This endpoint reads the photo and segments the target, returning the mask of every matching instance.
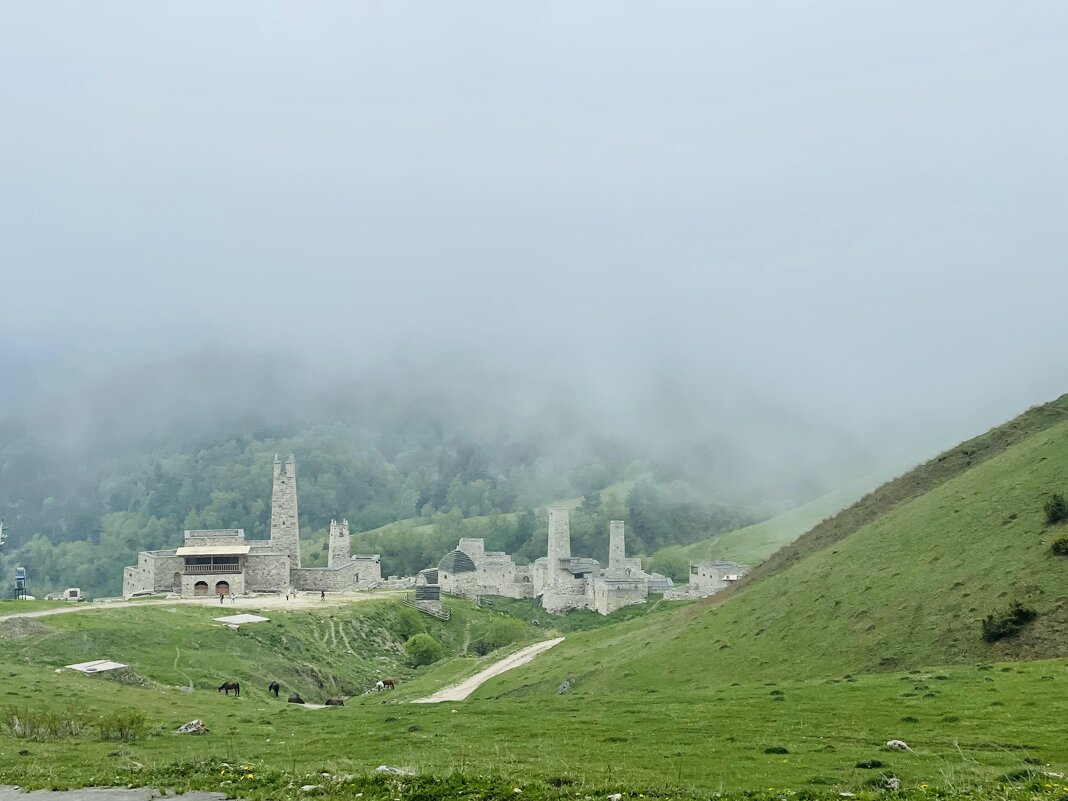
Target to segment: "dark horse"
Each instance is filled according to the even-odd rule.
[[[239,682],[233,681],[229,681],[222,684],[218,689],[220,692],[224,692],[227,696],[231,690],[235,691],[235,696],[240,697],[240,686]]]
[[[269,684],[268,689],[269,693],[273,693],[276,698],[279,696],[280,685],[277,681],[273,681]]]
[[[328,699],[324,702],[326,706],[344,706],[344,701],[340,699]]]
[[[300,704],[304,704],[306,702],[295,692],[290,695],[288,699],[288,703]]]
[[[383,689],[395,690],[395,682],[391,679],[387,678],[381,680],[383,685]]]

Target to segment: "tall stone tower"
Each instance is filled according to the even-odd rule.
[[[289,555],[291,568],[300,568],[300,552],[295,457],[291,454],[284,462],[276,456],[274,464],[270,540],[272,547]]]
[[[614,573],[624,573],[626,568],[625,561],[625,545],[624,522],[619,520],[610,521],[609,563],[608,564],[608,571]]]
[[[572,577],[570,572],[560,566],[561,560],[569,560],[571,556],[569,520],[569,510],[565,508],[550,508],[548,519],[548,571],[547,580],[550,585],[561,584]]]
[[[328,568],[335,568],[351,561],[351,551],[349,525],[348,520],[343,520],[339,523],[335,520],[331,520],[329,531],[328,558]]]

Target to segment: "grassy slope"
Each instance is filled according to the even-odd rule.
[[[676,546],[664,549],[661,553],[677,554],[692,562],[712,559],[734,561],[751,565],[759,564],[781,548],[791,543],[815,525],[839,512],[859,499],[874,487],[875,478],[856,482],[768,520],[684,546]]]
[[[659,677],[695,688],[720,686],[733,680],[778,679],[788,676],[820,676],[1002,658],[1013,659],[1068,655],[1068,560],[1050,555],[1048,544],[1065,530],[1044,528],[1042,497],[1068,485],[1068,416],[1061,415],[1056,424],[1048,425],[911,500],[887,507],[887,512],[843,539],[783,566],[712,609],[703,602],[678,613],[673,620],[649,627],[640,621],[575,637],[548,654],[535,671],[521,669],[482,689],[485,694],[551,692],[566,677],[580,680],[592,692],[641,692]],[[1006,607],[1014,598],[1029,603],[1043,614],[1020,638],[991,645],[980,639],[979,620],[993,609]]]
[[[42,634],[5,640],[4,665],[33,664],[49,669],[99,658],[115,659],[129,665],[137,675],[158,684],[211,690],[226,680],[239,680],[245,688],[261,689],[276,679],[288,690],[297,690],[309,703],[365,692],[381,676],[390,676],[410,683],[427,672],[408,669],[398,622],[402,604],[391,599],[308,611],[269,610],[263,613],[272,620],[232,630],[212,620],[221,610],[211,606],[152,606],[89,611],[36,619],[45,630]],[[462,602],[449,602],[454,614],[447,624],[425,615],[418,618],[451,655],[462,650],[465,627],[492,619],[492,614]],[[453,672],[474,672],[480,660],[462,659],[449,663]],[[529,627],[530,641],[542,635],[536,628]],[[431,679],[431,690],[441,684]]]
[[[822,787],[827,795],[855,788],[879,772],[854,767],[859,760],[880,759],[912,789],[922,785],[965,786],[1028,767],[1025,757],[1061,772],[1068,766],[1065,731],[1068,701],[1056,688],[1068,680],[1068,664],[1057,660],[998,669],[963,668],[923,675],[891,674],[863,677],[854,682],[786,681],[769,687],[756,682],[697,693],[666,682],[608,704],[576,694],[557,697],[419,705],[394,704],[379,695],[356,699],[340,709],[309,710],[286,705],[255,688],[238,700],[211,691],[124,687],[98,678],[15,665],[6,671],[7,703],[60,712],[74,708],[93,718],[118,710],[144,712],[154,732],[133,743],[102,742],[91,732],[70,740],[34,742],[0,733],[0,782],[32,786],[98,784],[173,785],[230,791],[244,798],[294,798],[303,783],[326,787],[316,794],[350,799],[355,794],[319,775],[362,774],[381,764],[409,766],[427,774],[465,771],[470,777],[496,771],[514,777],[494,798],[512,797],[512,787],[528,787],[520,797],[537,798],[549,788],[545,781],[566,782],[569,798],[617,793],[691,797],[694,786],[708,791]],[[206,737],[174,737],[168,732],[194,717],[204,720],[212,733]],[[890,737],[902,737],[915,748],[912,754],[888,753],[882,746]],[[401,787],[393,785],[385,797],[402,798]],[[446,792],[440,798],[488,797]],[[786,748],[789,754],[765,754],[768,747]]]

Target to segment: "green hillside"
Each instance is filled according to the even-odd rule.
[[[1051,541],[1068,533],[1064,526],[1048,528],[1042,504],[1051,493],[1068,490],[1068,414],[1061,413],[1062,399],[957,448],[889,484],[797,541],[789,558],[774,557],[775,564],[719,604],[713,598],[677,613],[671,622],[647,627],[638,622],[575,636],[544,659],[536,671],[520,670],[483,689],[486,694],[549,692],[568,676],[592,692],[640,692],[658,675],[696,689],[718,686],[737,680],[778,679],[790,676],[826,676],[1000,659],[1027,659],[1068,655],[1068,559],[1051,554]],[[1017,637],[990,644],[981,637],[980,621],[988,614],[1006,609],[1016,600],[1038,611],[1038,618]],[[872,518],[849,532],[845,523]]]
[[[810,502],[765,521],[711,537],[685,546],[675,546],[659,550],[654,558],[675,558],[692,562],[707,560],[726,560],[752,565],[758,565],[781,548],[793,542],[814,526],[852,504],[877,485],[877,479],[869,477],[815,499]]]
[[[836,799],[847,789],[864,801],[879,795],[870,785],[893,773],[915,799],[946,798],[1061,799],[1060,784],[1050,786],[1042,771],[1063,772],[1068,766],[1063,724],[1068,702],[1056,688],[1068,678],[1068,662],[1053,659],[1022,665],[987,665],[863,676],[852,681],[794,678],[770,682],[748,680],[698,688],[659,668],[644,684],[607,699],[582,679],[570,693],[413,705],[402,702],[440,687],[485,663],[457,658],[401,675],[396,693],[358,695],[338,709],[299,708],[269,696],[262,684],[291,659],[290,678],[308,668],[351,678],[382,661],[393,669],[396,605],[368,602],[348,607],[275,614],[281,619],[234,632],[210,624],[211,609],[182,605],[87,611],[40,620],[41,628],[6,626],[5,693],[0,718],[0,782],[26,787],[151,786],[213,790],[256,801],[311,797],[342,800],[533,799],[656,798]],[[128,660],[144,680],[128,683],[52,669],[73,656],[102,652]],[[211,732],[205,737],[176,737],[170,732],[191,719],[202,719]],[[241,699],[215,690],[220,678],[237,676],[245,683]],[[477,626],[485,613],[456,602],[455,613]],[[908,754],[885,749],[889,737],[904,737],[914,748]],[[378,765],[400,766],[416,776],[374,776]],[[330,634],[343,621],[352,653]],[[606,650],[596,657],[606,669],[620,655]],[[603,632],[635,625],[636,621],[605,625]],[[670,615],[652,611],[658,629]]]

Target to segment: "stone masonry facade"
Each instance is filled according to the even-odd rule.
[[[183,545],[177,549],[140,552],[136,565],[123,569],[123,596],[164,593],[188,597],[256,593],[283,593],[297,590],[337,592],[372,588],[382,581],[380,558],[376,555],[351,555],[348,521],[331,521],[327,568],[301,568],[295,460],[291,454],[285,461],[275,458],[272,496],[270,537],[266,540],[247,540],[242,529],[185,531]]]

